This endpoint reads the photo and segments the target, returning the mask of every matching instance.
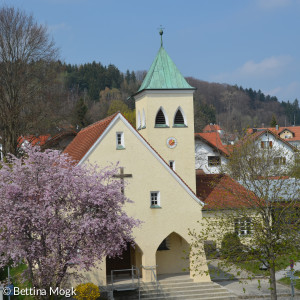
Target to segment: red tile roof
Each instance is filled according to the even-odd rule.
[[[81,130],[73,140],[66,148],[63,152],[69,154],[75,162],[79,162],[93,145],[105,130],[118,113],[116,113],[112,115],[89,126]]]
[[[215,149],[222,152],[225,156],[228,156],[229,154],[229,149],[228,145],[224,145],[221,140],[220,136],[218,132],[207,132],[203,133],[195,133],[195,138],[199,138],[200,139]]]
[[[245,207],[250,207],[256,203],[257,199],[253,193],[249,191],[236,181],[227,175],[223,174],[196,174],[196,195],[202,199],[205,204],[202,210],[231,209]]]
[[[284,140],[291,141],[300,141],[300,126],[290,126],[286,127],[279,127],[277,131],[276,128],[272,127],[266,128],[255,128],[255,129],[260,131],[264,130],[268,130],[278,135],[283,131],[286,129],[293,133],[294,137],[292,138],[286,139]],[[253,133],[253,128],[250,128],[246,131],[249,133]]]
[[[203,130],[203,132],[215,132],[219,130],[222,130],[220,126],[216,124],[209,124],[211,125],[206,125]]]
[[[42,135],[38,136],[30,135],[22,137],[20,137],[19,136],[18,141],[20,147],[25,141],[29,142],[32,146],[37,146],[35,145],[42,146],[50,139],[51,139],[51,135],[49,134],[47,135]]]
[[[49,139],[47,141],[43,146],[42,149],[44,149],[51,148],[60,142],[64,140],[65,140],[66,143],[65,148],[77,134],[77,132],[71,128],[67,128],[67,129],[60,132]],[[67,140],[69,139],[70,141]]]

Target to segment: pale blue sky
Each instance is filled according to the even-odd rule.
[[[206,81],[241,85],[245,88],[261,89],[264,93],[277,96],[281,101],[300,99],[300,0],[146,0],[0,0],[0,4],[13,5],[33,14],[37,21],[47,25],[51,34],[60,50],[61,59],[67,63],[78,64],[95,61],[107,65],[113,62],[123,73],[127,70],[148,70],[160,46],[158,28],[161,23],[164,28],[164,47],[184,76],[191,76]]]

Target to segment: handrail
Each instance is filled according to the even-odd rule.
[[[140,274],[139,269],[132,265],[132,268],[128,269],[112,270],[111,271],[111,286],[112,294],[114,289],[114,284],[113,273],[120,272],[131,271],[132,286],[136,285],[135,284],[134,279],[134,271],[136,271],[137,275],[138,286],[139,300],[140,298]]]
[[[154,280],[156,284],[156,288],[158,293],[158,282],[157,277],[154,271],[155,269],[156,271],[157,265],[153,266],[145,266],[141,265],[141,269],[142,268],[146,270],[150,270],[151,272],[151,281],[153,281],[152,279],[152,275],[153,275]]]

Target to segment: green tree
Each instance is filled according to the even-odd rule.
[[[273,113],[272,118],[270,123],[270,127],[276,127],[277,124],[278,126],[278,123],[274,114]]]
[[[192,246],[202,244],[207,240],[214,240],[220,245],[224,236],[229,232],[235,232],[241,236],[241,240],[244,245],[242,250],[238,247],[232,247],[229,255],[220,260],[219,267],[229,273],[233,265],[235,269],[240,267],[236,262],[250,261],[254,263],[264,263],[267,267],[267,271],[270,283],[270,295],[272,300],[277,300],[275,270],[287,267],[282,264],[281,256],[288,256],[292,260],[300,256],[300,220],[299,216],[300,182],[299,178],[293,178],[284,175],[289,174],[290,168],[285,164],[285,160],[278,160],[279,157],[288,157],[283,148],[270,147],[262,149],[260,143],[255,143],[252,139],[248,139],[234,148],[227,165],[224,170],[241,183],[240,188],[230,180],[225,182],[218,187],[220,199],[211,202],[210,205],[214,205],[214,209],[209,212],[201,224],[203,230],[189,232],[193,239]],[[196,256],[204,254],[199,252]]]
[[[114,100],[112,101],[107,113],[107,116],[109,116],[117,112],[121,112],[134,127],[136,126],[135,114],[135,110],[130,110],[126,104],[123,101],[119,100]]]
[[[74,113],[74,125],[77,126],[81,127],[81,128],[86,126],[88,123],[86,116],[88,109],[87,105],[84,102],[83,98],[80,98],[76,104],[75,106]]]

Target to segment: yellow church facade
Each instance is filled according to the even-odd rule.
[[[195,194],[194,116],[193,109],[193,94],[194,88],[190,87],[163,48],[161,47],[140,89],[134,96],[136,103],[137,124],[135,129],[121,113],[117,113],[80,131],[76,137],[65,151],[80,164],[95,163],[102,167],[112,164],[119,163],[121,173],[119,177],[125,177],[125,184],[123,192],[133,203],[127,203],[124,209],[128,215],[138,219],[143,223],[133,231],[135,246],[129,246],[123,254],[123,259],[115,259],[107,258],[99,263],[99,268],[85,274],[85,281],[91,281],[99,285],[105,285],[111,270],[128,268],[132,265],[139,269],[144,282],[148,282],[153,279],[150,268],[154,269],[155,275],[189,272],[194,281],[201,282],[210,281],[205,257],[201,260],[202,269],[195,270],[188,256],[190,239],[188,229],[202,230],[197,222],[202,219],[202,208],[204,204]]]

